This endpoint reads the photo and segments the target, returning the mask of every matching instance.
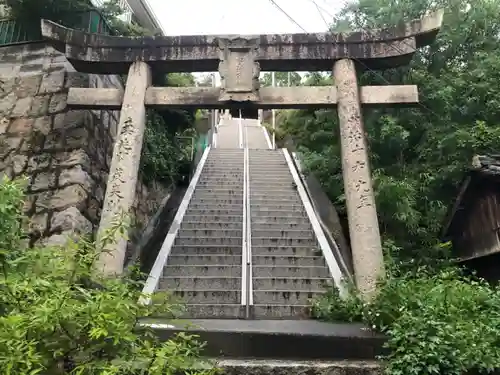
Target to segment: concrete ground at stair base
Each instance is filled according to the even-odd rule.
[[[373,332],[358,324],[337,324],[314,321],[268,320],[224,320],[197,319],[188,321],[165,321],[165,329],[159,325],[154,328],[161,340],[167,339],[177,332],[188,330],[199,335],[201,341],[207,341],[207,347],[204,354],[211,357],[234,358],[290,359],[317,360],[321,359],[330,360],[342,359],[359,360],[373,360],[379,355],[384,354],[383,345],[385,341],[385,336]],[[149,319],[142,322],[158,324],[162,321]],[[167,324],[177,327],[168,329]]]
[[[217,363],[218,367],[223,369],[222,374],[227,375],[247,375],[309,375],[382,375],[382,368],[376,361],[308,361],[286,360],[258,360],[252,359],[236,360],[230,359],[228,360],[222,360]]]

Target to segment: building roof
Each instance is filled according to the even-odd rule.
[[[445,239],[449,236],[451,227],[457,213],[461,208],[466,196],[471,189],[471,186],[474,181],[485,177],[492,178],[500,178],[500,155],[493,154],[491,155],[475,155],[472,159],[472,164],[467,174],[463,179],[457,196],[453,204],[449,209],[446,217],[442,232],[442,238]]]

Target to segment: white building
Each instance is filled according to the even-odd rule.
[[[123,21],[130,22],[134,21],[141,26],[148,29],[152,31],[161,31],[162,35],[164,32],[157,17],[149,4],[147,0],[119,0],[119,4],[124,11],[124,13],[121,17]],[[95,6],[101,6],[105,0],[91,0]]]

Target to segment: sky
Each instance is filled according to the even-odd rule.
[[[158,18],[166,35],[232,34],[298,33],[304,32],[299,26],[294,23],[269,0],[178,0],[174,1],[162,0],[147,0]],[[329,23],[332,17],[342,6],[347,0],[273,0],[303,28],[308,32],[318,32],[325,31],[326,27],[325,19]],[[321,8],[322,16],[318,11],[314,2]]]
[[[178,0],[174,1],[162,0],[147,0],[159,20],[165,35],[196,35],[219,34],[257,34],[319,32],[325,32],[334,14],[340,10],[347,0],[273,0],[279,7],[291,17],[288,17],[269,0]],[[198,73],[194,75],[198,80],[207,74]],[[220,77],[216,74],[216,85],[220,84]]]

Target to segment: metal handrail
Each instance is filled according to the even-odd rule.
[[[245,315],[247,319],[249,316],[249,290],[248,286],[249,270],[247,265],[248,253],[249,249],[248,244],[248,223],[247,219],[248,213],[248,206],[246,203],[248,200],[248,188],[246,176],[247,175],[248,157],[248,149],[246,148],[244,149],[243,166],[243,172],[244,176],[243,181],[243,200],[242,235],[242,260],[241,258],[242,265],[241,296],[241,304],[245,309]]]
[[[151,304],[151,296],[156,290],[164,268],[165,267],[176,237],[185,214],[197,184],[211,148],[207,147],[204,151],[203,155],[197,167],[194,175],[190,182],[189,186],[180,205],[174,218],[173,223],[169,230],[154,264],[142,291],[143,296],[138,300],[142,304]]]
[[[329,270],[331,275],[342,297],[346,292],[345,286],[343,283],[344,273],[341,269],[338,261],[334,255],[329,243],[319,222],[317,213],[313,207],[305,189],[303,182],[298,172],[292,157],[287,149],[283,148],[282,150],[297,189],[297,191],[303,204],[308,217]]]
[[[324,234],[335,249],[335,257],[342,269],[343,275],[353,282],[353,274],[352,270],[348,265],[345,260],[336,240],[330,232],[330,230],[324,221],[319,213],[308,185],[306,182],[302,173],[302,167],[300,161],[296,152],[291,152],[292,159],[297,169],[300,178],[301,178],[305,190],[313,208],[316,214],[317,219],[323,230]]]

